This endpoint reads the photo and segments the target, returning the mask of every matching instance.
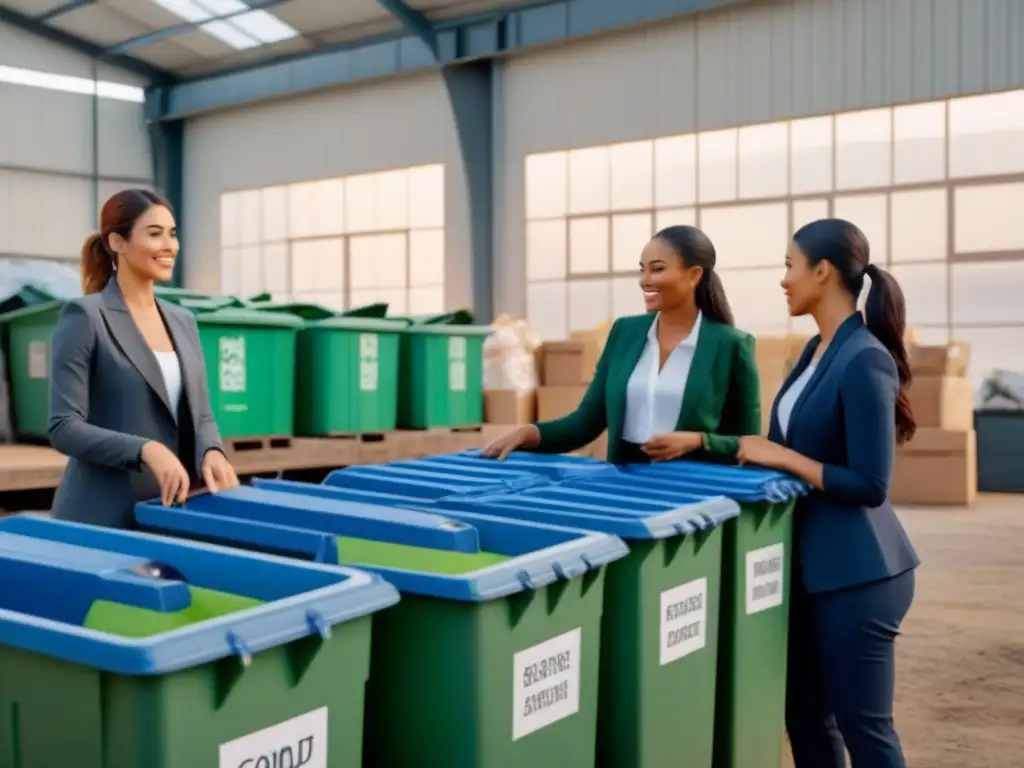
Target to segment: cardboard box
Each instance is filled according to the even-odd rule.
[[[570,335],[571,340],[583,344],[582,372],[583,382],[590,382],[593,378],[598,363],[606,343],[611,326],[607,323],[593,329],[573,332]]]
[[[910,350],[911,369],[915,376],[928,377],[941,377],[945,376],[960,377],[966,376],[971,354],[970,345],[966,342],[953,341],[946,345],[936,346],[912,346]]]
[[[536,417],[536,391],[523,392],[515,390],[489,390],[484,393],[485,421],[492,424],[516,425],[532,423]]]
[[[890,487],[890,501],[895,504],[970,505],[977,497],[977,476],[976,435],[973,430],[955,431],[924,427],[919,429],[911,442],[897,449],[893,477]]]
[[[574,386],[586,383],[587,379],[584,374],[584,358],[585,348],[583,343],[579,341],[561,341],[559,342],[546,342],[540,346],[541,361],[540,370],[540,383],[544,386]]]
[[[967,378],[948,376],[923,376],[913,378],[909,393],[910,404],[919,427],[928,427],[949,430],[973,430],[973,394],[972,381]]]
[[[578,406],[587,389],[586,385],[578,385],[574,386],[544,386],[539,388],[537,394],[538,421],[547,421],[560,418],[573,412]]]

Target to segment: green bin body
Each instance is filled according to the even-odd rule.
[[[742,503],[740,516],[726,526],[725,535],[719,662],[719,683],[715,735],[715,768],[780,768],[783,750],[791,573],[793,568],[792,545],[794,501]],[[758,593],[759,581],[782,586],[763,595]]]
[[[20,439],[36,441],[46,439],[49,414],[51,341],[64,301],[52,301],[25,307],[0,316],[0,323],[6,340],[7,358],[11,388],[12,407],[16,433]]]
[[[294,433],[296,337],[303,323],[301,319],[292,316],[237,308],[227,308],[195,314],[207,369],[212,412],[224,438],[267,436],[288,436]]]
[[[483,423],[483,343],[492,330],[482,326],[414,323],[403,331],[400,344],[400,378],[398,423],[400,428],[411,429],[470,426]]]

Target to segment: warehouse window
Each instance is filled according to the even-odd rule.
[[[93,96],[101,98],[140,103],[144,102],[144,89],[108,81],[97,81],[87,78],[54,74],[40,71],[0,65],[0,82],[28,87]]]
[[[185,21],[195,23],[204,22],[198,28],[237,50],[243,50],[295,38],[299,35],[296,30],[265,10],[248,10],[250,6],[240,0],[152,0],[157,4]],[[225,15],[229,18],[217,20]]]
[[[247,296],[268,292],[277,299],[316,303],[336,309],[352,308],[375,302],[387,302],[394,313],[429,314],[444,310],[444,166],[434,165],[223,194],[221,200],[222,292]]]

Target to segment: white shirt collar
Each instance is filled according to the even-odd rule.
[[[702,321],[702,312],[698,311],[695,323],[689,335],[680,341],[677,347],[682,347],[695,348],[697,344]],[[658,340],[657,335],[658,325],[660,318],[660,312],[651,325],[648,335],[648,339],[656,344]]]

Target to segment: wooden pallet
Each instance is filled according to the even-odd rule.
[[[293,447],[294,438],[290,436],[254,436],[252,437],[243,437],[229,438],[224,441],[226,446],[230,452],[238,454],[260,452],[271,450],[287,450]]]

